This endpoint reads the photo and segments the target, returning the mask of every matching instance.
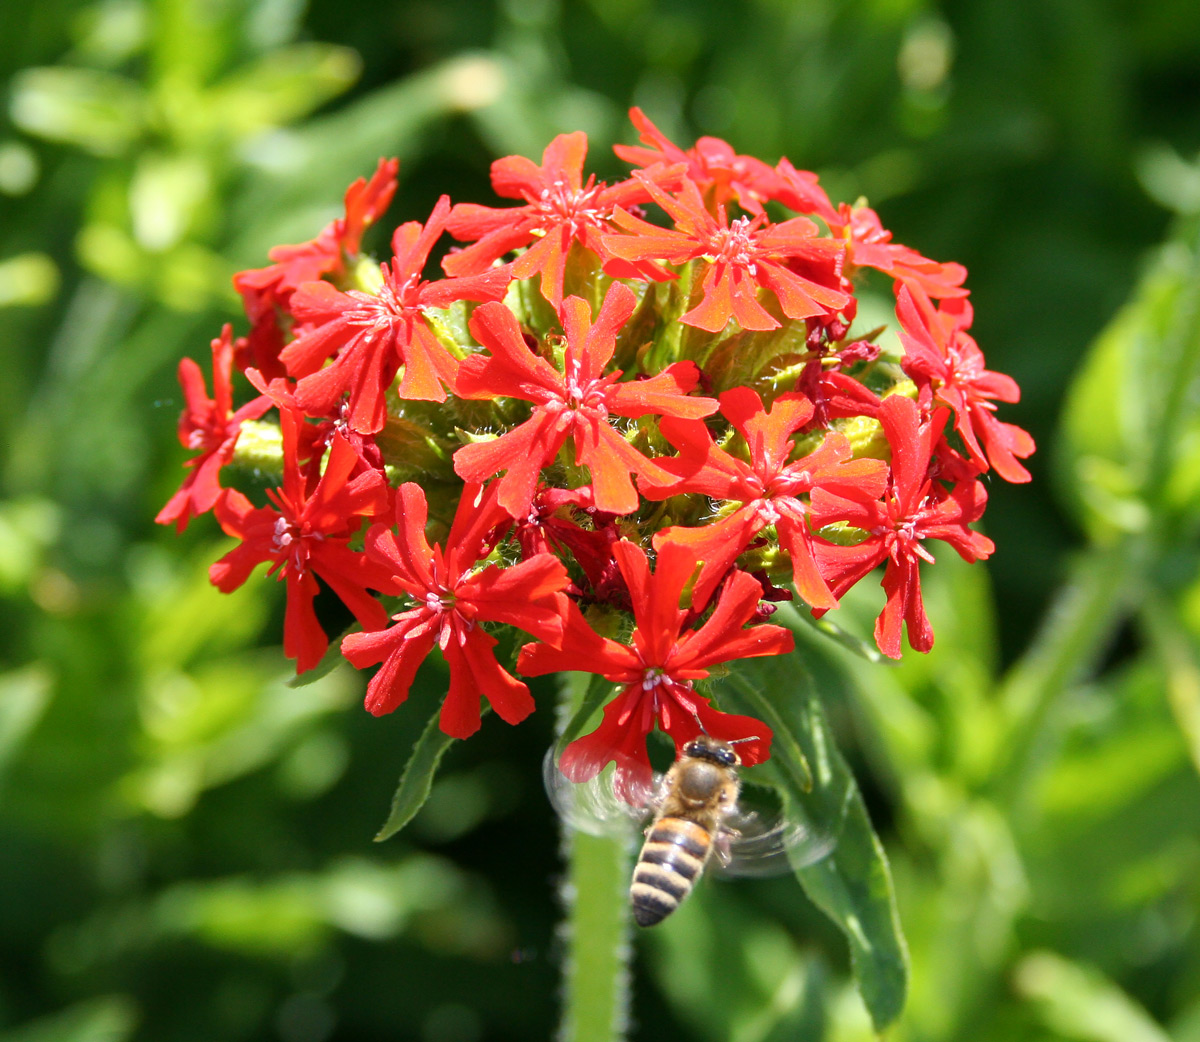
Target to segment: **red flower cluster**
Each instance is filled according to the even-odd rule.
[[[330,642],[313,606],[324,586],[362,627],[341,639],[341,652],[355,667],[381,666],[368,686],[367,709],[385,714],[404,702],[419,666],[437,645],[451,676],[440,725],[460,738],[479,728],[481,696],[510,724],[535,708],[525,677],[567,669],[597,673],[620,687],[596,729],[568,746],[561,768],[580,781],[616,761],[618,790],[635,800],[651,777],[645,737],[657,726],[680,747],[701,732],[739,742],[744,763],[767,758],[772,734],[762,721],[721,712],[698,685],[714,665],[791,651],[791,634],[765,621],[788,583],[818,616],[880,564],[885,601],[874,635],[884,653],[898,658],[905,627],[912,647],[927,652],[934,637],[921,600],[920,568],[939,539],[970,561],[988,557],[993,543],[970,527],[987,505],[983,474],[1024,482],[1033,440],[995,415],[996,403],[1017,401],[1015,382],[983,367],[961,265],[937,263],[894,241],[871,209],[832,204],[812,173],[742,155],[712,137],[682,150],[633,109],[642,144],[616,148],[637,170],[616,185],[585,178],[586,136],[561,134],[540,161],[508,156],[492,165],[494,189],[517,205],[493,208],[441,198],[426,222],[407,221],[394,232],[389,260],[376,267],[362,254],[362,236],[393,198],[398,164],[388,160],[346,193],[346,213],[309,243],[273,249],[271,266],[235,276],[252,328],[235,343],[228,327],[213,345],[213,399],[194,361],[179,366],[187,406],[178,432],[193,456],[185,482],[157,518],[180,527],[208,509],[239,544],[211,568],[212,582],[230,592],[262,561],[288,585],[284,648],[302,672],[318,663]],[[251,425],[261,467],[263,444],[278,444],[278,485],[259,506],[218,477],[239,462],[239,437]],[[852,331],[870,269],[892,282],[900,351]],[[426,279],[426,265],[447,232],[462,244],[441,256],[445,278]],[[257,393],[235,411],[231,370],[237,365]],[[535,639],[517,650],[500,642],[507,626]]]

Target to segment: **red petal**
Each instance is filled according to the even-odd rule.
[[[297,575],[293,569],[288,569],[286,581],[287,589],[287,600],[284,625],[284,652],[287,657],[296,659],[298,674],[315,667],[320,661],[328,645],[328,639],[316,616],[312,602],[320,589],[310,570]]]
[[[450,688],[442,709],[440,725],[443,732],[457,738],[467,738],[480,727],[480,696],[485,697],[499,716],[508,723],[515,724],[526,718],[535,707],[527,686],[514,678],[499,666],[494,655],[495,639],[481,629],[473,628],[462,641],[452,637],[444,652],[452,674]]]
[[[423,611],[413,611],[397,618],[399,623],[382,632],[351,634],[344,638],[341,645],[342,654],[358,669],[380,662],[384,664],[368,684],[365,703],[366,710],[377,716],[391,712],[406,699],[417,670],[434,644],[437,632],[436,621]]]

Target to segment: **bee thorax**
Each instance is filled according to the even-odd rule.
[[[702,760],[688,764],[680,773],[678,781],[678,794],[687,801],[706,802],[714,798],[720,787],[727,782],[729,771]]]

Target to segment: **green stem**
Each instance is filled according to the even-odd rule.
[[[564,846],[569,868],[563,900],[566,907],[563,1022],[560,1037],[563,1042],[622,1042],[628,1029],[630,936],[629,889],[631,840],[600,837],[574,831],[564,825]]]
[[[565,820],[561,825],[563,855],[568,870],[560,895],[566,915],[561,934],[564,943],[562,1024],[559,1037],[564,1042],[624,1042],[629,1022],[629,961],[631,956],[629,899],[633,829],[618,836],[596,836],[574,830]],[[556,761],[562,746],[574,738],[598,709],[611,686],[603,677],[577,673],[561,673],[557,728],[559,739],[553,751]]]
[[[1139,590],[1147,567],[1147,547],[1142,540],[1128,538],[1108,547],[1095,547],[1075,561],[1071,574],[1048,613],[1042,632],[1022,659],[1012,668],[1000,688],[999,699],[1007,730],[1007,740],[1001,744],[1003,758],[992,774],[994,793],[1001,803],[1013,807],[1022,803],[1048,737],[1047,722],[1061,695],[1095,666],[1117,627],[1140,598]]]

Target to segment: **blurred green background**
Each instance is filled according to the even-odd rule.
[[[207,519],[178,539],[150,521],[180,480],[175,365],[239,315],[229,275],[264,263],[270,245],[306,240],[338,212],[343,189],[384,154],[401,157],[401,188],[384,225],[425,216],[439,194],[491,203],[487,163],[512,152],[536,156],[555,132],[586,129],[599,176],[619,174],[611,143],[631,139],[624,112],[638,103],[680,144],[715,133],[740,151],[818,171],[834,200],[866,196],[903,243],[970,268],[977,336],[991,366],[1016,376],[1025,398],[1002,414],[1037,437],[1032,486],[993,485],[987,528],[999,547],[986,572],[940,556],[927,593],[938,646],[896,668],[859,662],[816,644],[806,652],[893,863],[912,961],[910,999],[893,1039],[1200,1041],[1200,605],[1196,537],[1200,508],[1200,246],[1200,6],[1192,0],[722,0],[541,0],[333,3],[328,0],[0,0],[0,439],[0,1042],[397,1039],[449,1042],[550,1037],[557,1021],[557,831],[539,782],[552,712],[511,730],[495,720],[450,755],[430,801],[410,831],[382,846],[371,844],[425,709],[374,721],[359,708],[363,679],[345,670],[295,689],[279,647],[282,591],[263,581],[225,598],[206,585],[206,569],[225,544]],[[632,1037],[759,1040],[873,1037],[849,979],[844,943],[791,882],[708,883],[671,924],[637,942]],[[869,619],[881,596],[870,588],[843,613]],[[429,706],[442,681],[432,670],[412,700]]]

